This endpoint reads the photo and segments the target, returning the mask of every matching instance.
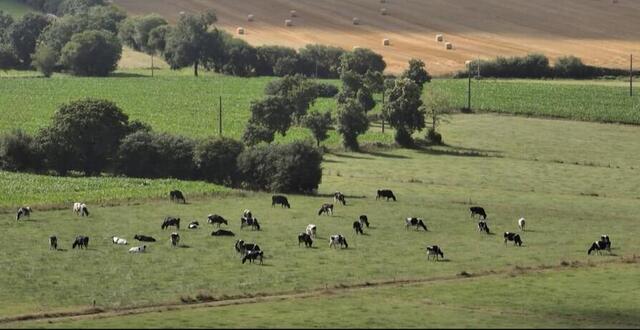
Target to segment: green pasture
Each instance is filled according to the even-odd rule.
[[[15,18],[20,18],[25,14],[29,12],[34,11],[27,5],[14,0],[0,0],[0,10],[11,15]]]

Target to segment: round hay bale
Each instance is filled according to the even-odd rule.
[[[439,42],[443,42],[444,40],[444,36],[441,34],[437,34],[436,37],[436,41]]]
[[[390,40],[386,38],[382,40],[382,42],[383,46],[389,46],[390,44]]]
[[[451,42],[446,42],[445,45],[446,49],[449,50],[453,49],[453,46]]]
[[[249,14],[247,17],[247,19],[249,22],[253,22],[254,20],[254,16],[253,14]]]
[[[360,23],[360,21],[358,17],[354,17],[352,20],[353,24],[355,25],[359,25]]]
[[[185,13],[184,11],[180,11],[179,14],[180,15],[182,16],[186,14]]]
[[[289,27],[293,25],[292,20],[288,19],[286,19],[285,22],[285,26]]]
[[[245,33],[245,31],[243,27],[238,27],[236,31],[237,31],[237,34],[242,35],[246,34]]]
[[[297,13],[296,10],[290,10],[290,16],[293,17],[297,17]]]

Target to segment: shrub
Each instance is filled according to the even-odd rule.
[[[319,97],[323,97],[328,98],[335,97],[339,92],[339,88],[334,85],[327,83],[317,83],[316,86],[317,92],[317,96]]]
[[[11,171],[26,171],[40,169],[40,164],[35,142],[33,137],[18,129],[4,135],[0,137],[0,169]]]
[[[425,137],[426,141],[431,144],[436,144],[438,145],[443,144],[442,135],[436,131],[432,128],[429,128]]]
[[[122,46],[119,40],[111,33],[104,31],[89,31],[75,34],[67,44],[63,48],[61,54],[61,63],[70,69],[74,74],[84,76],[106,76],[111,72],[115,70],[122,53]]]
[[[58,53],[52,48],[48,46],[44,45],[38,47],[32,57],[33,59],[33,65],[46,77],[50,77],[54,71],[58,58]]]
[[[244,150],[244,146],[241,142],[228,138],[210,138],[201,141],[196,145],[195,152],[195,163],[198,169],[199,177],[214,183],[232,185],[236,182],[238,177],[237,168],[237,159],[240,153]]]
[[[524,57],[498,57],[494,60],[489,61],[485,60],[475,60],[468,65],[472,75],[477,75],[479,66],[482,77],[505,78],[536,78],[549,77],[552,71],[550,67],[548,58],[541,54],[529,54]],[[468,71],[457,73],[457,77],[466,77]]]

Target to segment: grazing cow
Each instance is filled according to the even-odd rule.
[[[177,232],[172,232],[170,236],[170,240],[172,247],[174,247],[178,246],[180,240],[180,236],[179,235]]]
[[[515,233],[507,232],[505,232],[503,236],[504,236],[504,242],[506,246],[508,240],[509,241],[513,241],[515,246],[516,244],[519,246],[523,245],[522,244],[522,241],[519,235]]]
[[[146,245],[141,246],[135,247],[130,248],[128,252],[131,253],[144,253],[146,250]]]
[[[474,207],[470,207],[471,217],[475,216],[473,215],[478,215],[482,220],[486,219],[487,216],[484,209],[482,207],[476,206],[472,206]]]
[[[325,213],[328,215],[332,215],[333,213],[333,204],[330,204],[326,203],[322,205],[318,213],[318,215],[322,215],[320,214]]]
[[[166,217],[161,226],[161,229],[165,230],[164,229],[169,227],[170,226],[175,226],[179,231],[180,225],[180,218],[176,218],[169,216],[167,217]]]
[[[525,230],[525,218],[523,217],[518,220],[518,226],[522,232],[523,231]]]
[[[611,242],[608,236],[609,235],[601,235],[601,241],[603,241],[607,243],[607,250],[609,250],[610,252],[611,246]]]
[[[249,217],[249,218],[242,217],[241,220],[241,228],[242,230],[245,226],[249,226],[254,230],[260,230],[260,225],[257,218],[253,218]]]
[[[359,218],[359,223],[360,221],[361,225],[365,225],[368,229],[369,228],[369,224],[368,217],[365,215],[360,215]]]
[[[260,247],[256,244],[252,243],[246,243],[242,240],[237,240],[234,246],[236,251],[242,255],[244,255],[249,251],[260,251]]]
[[[49,237],[49,241],[50,249],[58,250],[57,249],[57,237],[55,236],[51,236]]]
[[[411,226],[415,226],[416,230],[419,230],[420,226],[421,227],[426,231],[428,231],[427,227],[422,218],[421,218],[410,217],[405,219],[405,228],[408,229],[410,225]]]
[[[217,224],[218,228],[219,228],[221,224],[229,225],[228,224],[228,222],[222,216],[215,214],[210,214],[206,217],[208,218],[208,223],[214,225],[212,224]]]
[[[199,227],[199,222],[197,221],[193,221],[195,222],[191,222],[188,226],[188,229],[198,229]]]
[[[308,234],[303,232],[298,235],[298,239],[299,245],[299,247],[301,243],[303,243],[307,246],[305,247],[312,247],[313,239],[312,241],[311,235]]]
[[[599,241],[595,241],[591,246],[588,251],[588,255],[592,254],[591,253],[591,252],[596,251],[597,254],[601,254],[601,250],[606,250],[610,252],[611,243],[609,237],[606,235],[602,235]]]
[[[429,261],[429,257],[432,256],[435,258],[432,260],[437,260],[439,256],[440,257],[444,259],[444,254],[441,248],[438,247],[440,246],[435,245],[431,246],[427,246],[426,248],[427,254],[427,258]]]
[[[285,196],[281,195],[273,195],[272,198],[272,207],[276,205],[276,204],[280,204],[283,207],[291,208],[287,198]]]
[[[89,212],[87,206],[85,205],[87,204],[75,202],[73,207],[73,211],[77,214],[81,216],[89,216]]]
[[[85,236],[77,236],[72,246],[72,249],[74,249],[78,246],[81,250],[84,246],[84,248],[88,248],[89,237]]]
[[[150,236],[139,235],[135,235],[134,238],[135,239],[139,241],[148,242],[155,242],[156,240],[156,239]]]
[[[242,260],[243,265],[248,259],[251,264],[255,259],[259,259],[261,266],[263,263],[263,251],[257,250],[249,250],[244,256]]]
[[[127,245],[128,243],[126,239],[113,236],[112,239],[113,244],[122,245]]]
[[[315,224],[309,224],[306,228],[306,233],[315,239],[316,235],[317,228]]]
[[[174,191],[170,191],[170,200],[173,201],[177,201],[175,202],[182,200],[183,203],[186,204],[186,202],[185,198],[183,194],[180,190],[172,190]]]
[[[243,212],[243,217],[248,218],[252,218],[252,214],[250,210],[249,209],[245,209]]]
[[[339,202],[342,203],[343,206],[347,204],[346,203],[345,195],[340,192],[336,191],[334,194],[334,202],[337,203]]]
[[[228,230],[218,229],[220,230],[214,231],[211,234],[211,236],[234,236],[236,235],[232,232]]]
[[[377,193],[376,200],[380,198],[386,198],[387,202],[390,198],[396,201],[396,198],[392,191],[388,189],[384,189],[382,190],[377,190]]]
[[[482,232],[484,231],[485,232],[488,234],[490,234],[490,230],[486,221],[482,220],[481,219],[478,223],[478,230]]]
[[[337,235],[331,235],[330,238],[330,248],[332,247],[336,247],[337,249],[337,245],[340,245],[341,248],[348,248],[348,244],[345,237],[344,236],[340,234],[335,234]]]
[[[359,221],[355,221],[352,226],[356,233],[356,235],[359,234],[363,235],[364,234],[363,229],[362,223]]]
[[[25,217],[30,217],[32,210],[29,206],[25,206],[27,207],[20,207],[17,211],[16,217],[16,221],[20,220],[20,218]]]

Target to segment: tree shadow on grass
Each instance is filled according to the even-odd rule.
[[[115,72],[106,77],[111,78],[151,78],[151,76],[149,75],[145,75],[137,73],[125,72]]]
[[[420,153],[432,155],[437,156],[443,155],[447,156],[468,157],[495,158],[501,158],[505,157],[499,154],[494,154],[486,152],[481,150],[466,148],[461,149],[454,147],[444,145],[442,146],[423,146],[416,149]]]
[[[403,159],[408,159],[409,157],[402,155],[398,155],[380,152],[378,151],[366,150],[362,150],[361,153],[368,154],[373,156],[386,158]]]

